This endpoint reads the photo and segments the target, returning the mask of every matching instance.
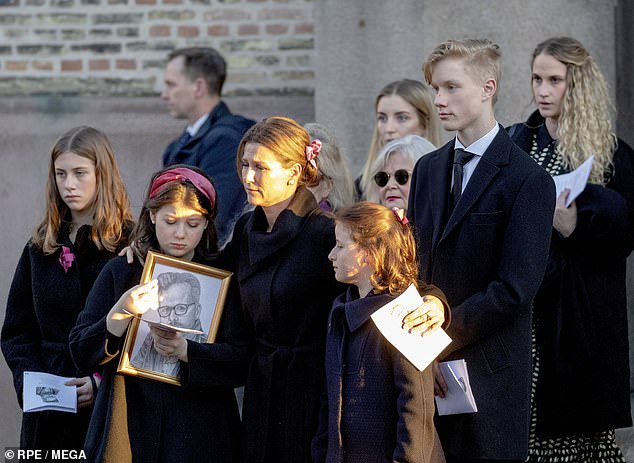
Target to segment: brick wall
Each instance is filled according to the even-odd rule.
[[[205,45],[217,48],[228,60],[229,70],[224,95],[312,95],[314,87],[314,29],[312,0],[0,0],[0,95],[28,95],[57,93],[85,95],[126,96],[154,95],[161,90],[164,61],[170,50],[186,46]]]

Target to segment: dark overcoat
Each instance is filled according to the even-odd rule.
[[[626,280],[626,260],[634,245],[634,151],[620,139],[613,158],[613,167],[607,175],[605,187],[589,183],[577,200],[577,226],[567,239],[553,229],[547,275],[535,299],[535,315],[538,323],[536,335],[540,356],[540,367],[537,388],[537,424],[539,433],[549,437],[597,431],[631,426]],[[534,135],[537,135],[538,151],[553,142],[538,111],[525,122],[512,127],[513,139],[523,149],[530,151]]]
[[[335,300],[329,317],[325,361],[327,394],[322,397],[319,429],[313,443],[313,458],[315,462],[341,463],[348,462],[380,463],[389,461],[427,463],[444,461],[438,444],[434,422],[434,383],[431,366],[421,372],[385,339],[371,319],[374,312],[395,298],[389,294],[372,294],[360,299],[357,287],[351,287]],[[420,289],[421,295],[432,294],[444,300],[444,295],[435,287],[423,285]]]
[[[66,273],[59,261],[61,247],[52,254],[44,255],[41,248],[29,242],[21,255],[8,296],[6,312],[1,337],[2,352],[12,372],[18,403],[22,406],[23,371],[43,372],[68,377],[82,377],[101,370],[98,366],[83,373],[79,372],[72,361],[68,346],[68,336],[101,269],[115,254],[105,250],[98,250],[90,238],[91,227],[86,225],[78,229],[74,245],[68,238],[68,223],[63,223],[58,240],[64,246],[68,246],[76,258]],[[22,448],[37,449],[81,449],[88,425],[92,407],[79,408],[77,414],[53,411],[23,413],[20,443]]]
[[[452,310],[452,322],[447,332],[453,341],[442,355],[445,360],[466,359],[478,413],[437,417],[437,427],[445,452],[463,458],[523,460],[527,456],[530,404],[531,350],[531,307],[546,267],[555,200],[555,189],[551,177],[513,143],[505,131],[501,128],[481,158],[451,216],[447,216],[454,150],[454,140],[420,159],[414,168],[410,193],[408,215],[413,224],[421,267],[421,279],[440,288],[445,294]]]
[[[224,312],[215,349],[206,345],[207,352],[201,360],[201,344],[188,340],[188,362],[181,362],[181,386],[124,375],[116,374],[125,335],[120,338],[109,333],[106,328],[106,315],[125,291],[139,283],[143,269],[138,263],[128,264],[124,256],[112,260],[101,272],[70,336],[70,347],[74,361],[83,370],[91,370],[103,364],[103,381],[98,394],[85,445],[87,460],[93,462],[109,461],[158,462],[198,462],[202,461],[235,462],[239,449],[239,415],[233,387],[241,383],[244,376],[246,351],[222,342],[232,335],[231,330],[234,323],[230,312]]]
[[[236,168],[236,158],[238,145],[247,129],[256,122],[238,115],[232,114],[226,104],[220,101],[210,113],[208,118],[193,137],[181,147],[178,139],[171,142],[163,155],[163,165],[167,167],[174,164],[185,164],[198,167],[213,179],[218,198],[218,210],[216,218],[216,225],[219,241],[224,242],[229,236],[236,219],[242,212],[246,204],[246,194]]]
[[[281,212],[271,232],[267,233],[267,221],[260,207],[240,218],[236,226],[233,239],[226,251],[224,258],[234,263],[240,297],[235,302],[241,306],[252,341],[253,354],[244,393],[243,424],[245,439],[243,461],[248,463],[275,462],[301,463],[310,461],[310,444],[316,430],[320,395],[324,384],[324,369],[323,364],[327,316],[335,298],[345,288],[336,282],[331,265],[327,257],[335,242],[333,221],[320,211],[312,194],[305,187],[300,187],[287,209]]]

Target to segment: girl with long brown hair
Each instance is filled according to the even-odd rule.
[[[126,244],[132,225],[128,198],[110,142],[102,132],[90,127],[82,126],[69,130],[56,141],[51,150],[46,190],[44,217],[35,229],[20,258],[8,297],[6,314],[1,337],[2,351],[12,372],[19,404],[22,405],[23,377],[25,371],[43,372],[71,378],[66,384],[77,386],[77,414],[54,411],[28,412],[23,415],[20,446],[29,449],[56,449],[81,450],[100,378],[98,367],[82,373],[74,366],[68,347],[68,335],[100,270]]]

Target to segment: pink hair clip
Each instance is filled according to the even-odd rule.
[[[390,208],[395,215],[398,221],[403,225],[407,225],[409,222],[406,216],[405,215],[405,210],[400,208],[394,207]]]
[[[322,143],[319,139],[314,139],[306,148],[306,160],[317,169],[317,165],[315,159],[320,152],[321,151]]]

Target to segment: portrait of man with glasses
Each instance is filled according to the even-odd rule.
[[[199,280],[193,274],[181,272],[165,272],[158,275],[159,306],[157,310],[161,323],[179,328],[186,328],[203,331],[200,316],[201,309],[200,300],[201,288]],[[136,367],[178,377],[180,370],[180,363],[177,357],[167,357],[160,354],[155,350],[153,337],[150,332],[145,338],[141,347],[138,352],[132,359],[131,364]],[[206,333],[200,334],[180,333],[184,338],[197,342],[204,342],[207,337]]]

